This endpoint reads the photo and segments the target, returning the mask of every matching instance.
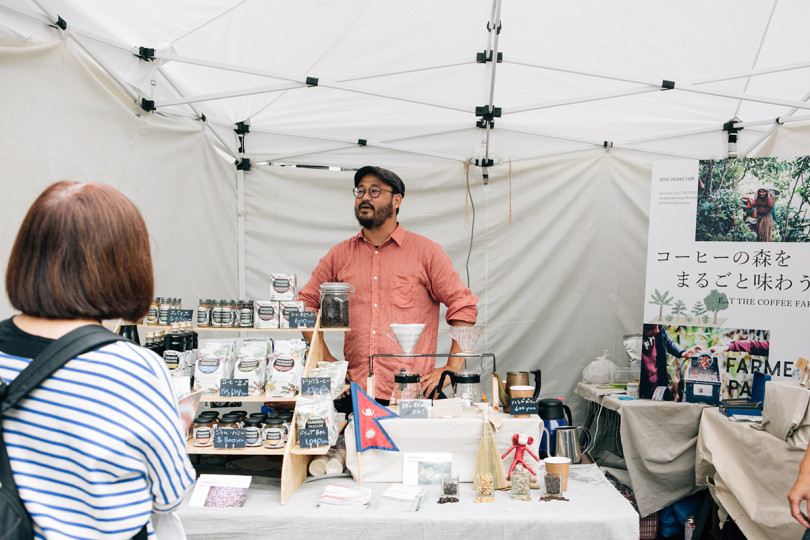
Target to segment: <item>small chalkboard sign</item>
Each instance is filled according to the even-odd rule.
[[[538,412],[538,401],[534,398],[529,397],[527,398],[513,398],[510,400],[509,411],[511,415],[536,415]]]
[[[324,395],[331,395],[331,379],[328,377],[303,377],[301,380],[301,395],[305,396]]]
[[[313,311],[292,311],[289,316],[289,328],[311,328],[315,326],[317,316],[317,312]]]
[[[193,317],[196,311],[192,310],[174,309],[168,309],[167,324],[170,325],[177,322],[189,322],[193,321]]]
[[[223,397],[231,397],[248,396],[248,379],[244,378],[238,379],[220,379],[220,390],[219,395]]]
[[[402,418],[426,418],[430,417],[431,407],[432,401],[425,399],[404,399],[397,402],[399,416]]]
[[[223,429],[214,429],[214,448],[221,448],[234,449],[245,448],[246,444],[246,429],[223,428]]]
[[[320,418],[311,418],[307,420],[305,428],[299,430],[298,436],[300,448],[311,448],[329,446],[328,430],[324,419]]]

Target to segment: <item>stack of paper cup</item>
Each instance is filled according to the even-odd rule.
[[[308,468],[309,472],[312,476],[318,476],[326,474],[339,474],[343,472],[344,468],[346,451],[342,449],[331,448],[325,455],[315,457],[310,463]]]
[[[569,457],[549,457],[544,459],[545,468],[547,473],[558,474],[562,474],[562,490],[563,492],[567,491],[567,484],[569,469],[571,461]]]

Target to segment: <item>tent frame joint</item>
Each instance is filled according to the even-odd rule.
[[[670,90],[675,88],[675,81],[669,80],[663,80],[661,86],[662,90]]]
[[[138,54],[134,55],[142,60],[147,61],[153,61],[155,58],[155,48],[139,47],[138,50]]]
[[[490,50],[476,53],[476,63],[483,63],[492,62],[493,52],[490,48]],[[503,63],[503,53],[498,51],[497,56],[497,63]]]

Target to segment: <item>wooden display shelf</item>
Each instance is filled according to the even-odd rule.
[[[248,447],[236,449],[230,448],[214,448],[213,446],[203,447],[197,447],[189,440],[186,444],[187,453],[190,455],[232,455],[236,456],[243,455],[272,455],[283,456],[285,452],[285,448],[274,449],[261,446],[257,447]]]
[[[294,406],[298,396],[288,397],[268,396],[264,395],[252,396],[221,396],[217,394],[202,394],[200,398],[200,402],[256,402],[286,405],[290,405]],[[337,397],[349,389],[349,385],[345,383],[339,394],[333,394],[333,399]]]
[[[307,328],[265,328],[243,327],[200,327],[192,325],[192,329],[198,332],[244,332],[267,333],[307,332],[316,330],[316,327]],[[171,326],[165,325],[154,325],[138,324],[138,329],[153,330],[171,330]],[[317,330],[321,332],[346,332],[352,329],[348,327],[317,327]]]

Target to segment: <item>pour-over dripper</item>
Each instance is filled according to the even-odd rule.
[[[402,324],[392,323],[390,326],[390,331],[394,333],[394,338],[388,333],[389,338],[398,342],[404,354],[412,354],[416,344],[418,341],[424,329],[425,324]]]
[[[477,340],[484,328],[483,326],[451,326],[449,329],[449,333],[452,339],[456,341],[459,345],[462,353],[472,353]]]

